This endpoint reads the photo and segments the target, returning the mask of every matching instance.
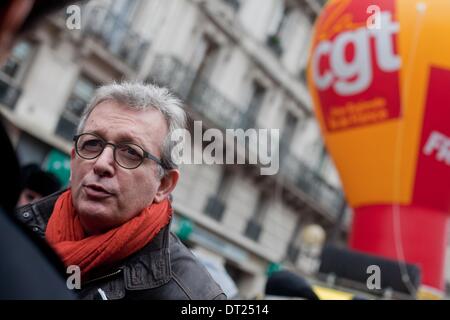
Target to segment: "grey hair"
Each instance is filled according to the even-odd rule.
[[[84,129],[87,119],[95,107],[99,104],[105,101],[114,101],[138,110],[145,110],[152,108],[159,110],[163,114],[168,126],[168,133],[162,144],[161,157],[162,167],[159,165],[159,173],[162,177],[165,173],[165,169],[173,169],[178,167],[171,155],[173,149],[176,144],[171,138],[172,132],[178,129],[186,129],[186,114],[182,106],[182,101],[173,95],[167,88],[154,85],[135,82],[121,82],[102,86],[97,89],[93,97],[83,112],[77,130],[77,134],[81,134]]]

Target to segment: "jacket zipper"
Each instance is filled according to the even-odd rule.
[[[123,270],[124,269],[119,269],[109,274],[104,275],[87,281],[82,285],[85,285],[90,284],[96,281],[105,279],[116,275],[122,272]]]

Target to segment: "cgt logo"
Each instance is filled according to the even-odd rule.
[[[373,59],[381,72],[388,72],[399,71],[401,64],[401,59],[394,51],[393,42],[394,36],[399,32],[399,23],[392,20],[391,12],[386,11],[379,13],[379,24],[380,28],[368,28],[364,26],[351,31],[345,31],[336,36],[333,41],[327,40],[323,40],[318,44],[313,52],[311,64],[313,80],[318,90],[323,91],[332,88],[337,95],[344,96],[349,96],[361,93],[370,87],[374,79],[373,68]],[[372,38],[374,45],[374,55],[373,57],[371,48]]]

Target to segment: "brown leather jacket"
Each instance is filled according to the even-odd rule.
[[[120,262],[116,267],[100,271],[85,282],[81,279],[81,290],[76,290],[82,299],[175,299],[179,300],[192,299],[227,299],[219,285],[211,277],[205,268],[195,257],[180,241],[176,236],[169,231],[169,225],[161,230],[149,244],[139,251]],[[41,237],[45,237],[45,229],[57,198],[61,194],[59,192],[42,199],[36,202],[17,209],[17,217]]]

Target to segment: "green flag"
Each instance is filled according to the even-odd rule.
[[[58,150],[52,149],[48,154],[44,166],[45,170],[52,173],[58,178],[61,183],[63,187],[67,187],[69,182],[70,174],[70,157]]]

